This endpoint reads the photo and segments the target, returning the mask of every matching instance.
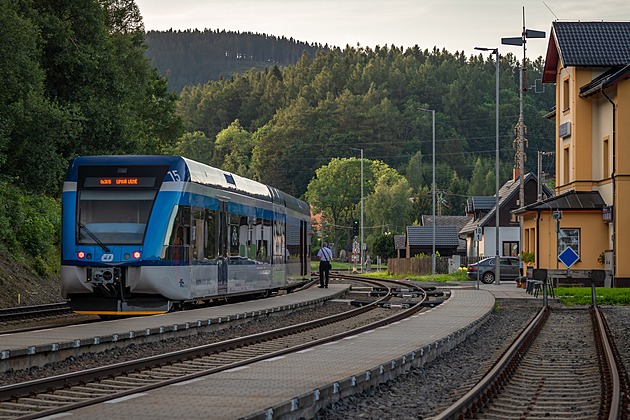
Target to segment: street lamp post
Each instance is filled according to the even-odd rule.
[[[356,150],[360,151],[361,190],[360,215],[360,240],[359,249],[360,267],[361,273],[363,273],[364,251],[363,247],[364,239],[364,165],[363,148],[349,148],[352,150]]]
[[[500,226],[499,221],[499,203],[500,199],[499,194],[500,185],[499,180],[499,166],[500,162],[499,157],[499,78],[499,52],[498,48],[493,48],[475,47],[476,50],[487,51],[491,51],[495,56],[496,63],[495,78],[496,81],[495,86],[496,106],[495,125],[495,192],[496,197],[495,208],[495,242],[496,251],[495,267],[497,267],[496,272],[496,281],[497,285],[500,285],[500,241],[499,230]]]
[[[519,168],[520,185],[519,192],[519,207],[522,208],[525,206],[524,188],[524,161],[525,157],[524,146],[525,140],[524,135],[525,127],[524,122],[523,99],[523,95],[526,88],[526,80],[525,76],[526,70],[526,46],[527,38],[546,38],[545,32],[531,29],[526,29],[525,24],[525,11],[523,6],[523,25],[521,37],[515,37],[501,38],[501,43],[504,45],[523,46],[523,61],[519,79],[520,79],[519,93],[520,107],[518,125],[518,146],[517,153]],[[523,218],[519,216],[519,227],[520,233],[519,238],[520,250],[522,253],[523,243]],[[521,271],[520,275],[524,275]]]
[[[419,108],[421,111],[428,112],[432,112],[432,214],[432,274],[436,274],[436,252],[435,248],[436,238],[436,197],[435,164],[435,110]]]
[[[365,272],[364,271],[364,250],[363,246],[364,242],[364,173],[363,169],[364,165],[363,158],[363,150],[361,147],[361,203],[360,226],[360,251],[361,273]]]

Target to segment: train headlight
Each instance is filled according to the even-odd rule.
[[[137,260],[138,258],[139,260],[141,256],[141,252],[139,251],[134,251],[132,254],[133,258]]]
[[[77,258],[80,259],[84,259],[85,257],[85,252],[83,251],[78,251],[77,254]]]

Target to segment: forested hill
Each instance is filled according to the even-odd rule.
[[[146,37],[148,46],[147,55],[161,74],[168,77],[169,90],[179,92],[184,86],[201,84],[224,77],[229,78],[233,73],[241,74],[252,68],[259,69],[275,65],[284,66],[296,63],[305,50],[313,57],[317,50],[328,49],[328,46],[309,44],[289,38],[246,32],[242,33],[207,29],[203,31],[196,30],[176,31],[148,31]]]

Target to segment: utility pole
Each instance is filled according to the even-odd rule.
[[[505,45],[523,46],[523,59],[522,66],[520,70],[520,76],[519,97],[520,101],[519,112],[519,117],[517,127],[518,134],[517,141],[517,149],[516,158],[518,165],[520,181],[519,196],[519,208],[525,207],[524,184],[524,180],[525,170],[524,166],[525,158],[525,153],[524,149],[526,140],[525,133],[523,95],[526,89],[526,46],[527,38],[545,38],[546,35],[544,31],[539,31],[525,28],[525,10],[523,6],[523,24],[521,37],[502,38],[501,43]],[[520,237],[519,242],[522,253],[523,245],[523,218],[519,216],[519,223]]]

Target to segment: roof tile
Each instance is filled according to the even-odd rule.
[[[630,21],[622,22],[572,22],[554,21],[553,30],[562,61],[564,66],[586,66],[597,67],[624,66],[630,63]]]

